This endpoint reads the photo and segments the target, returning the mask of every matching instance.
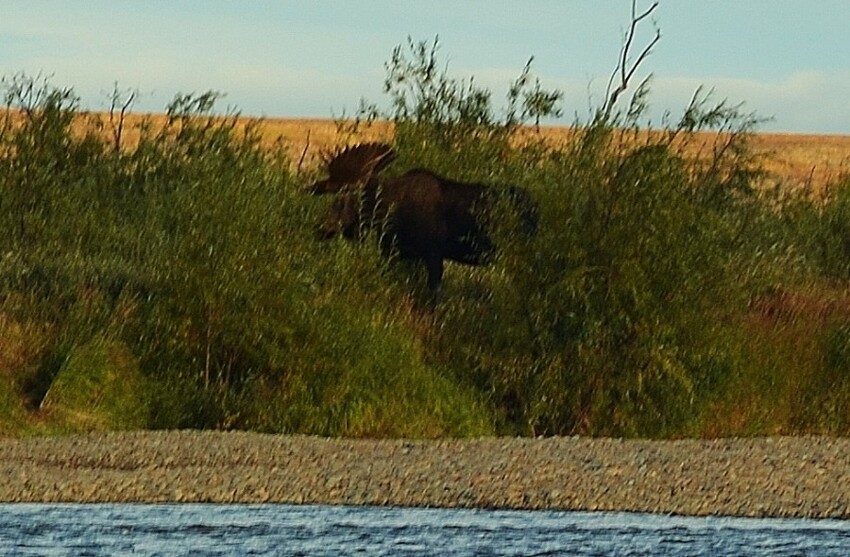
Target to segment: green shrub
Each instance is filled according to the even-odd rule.
[[[584,433],[630,435],[657,435],[675,431],[690,419],[697,400],[729,375],[732,357],[724,351],[717,322],[747,306],[746,284],[728,279],[748,261],[750,245],[740,239],[752,213],[752,158],[748,156],[745,137],[754,120],[724,103],[708,107],[708,98],[697,96],[675,129],[650,136],[638,125],[649,89],[639,89],[626,112],[573,129],[573,142],[562,149],[531,140],[521,149],[511,148],[512,119],[501,123],[492,113],[489,96],[434,72],[433,53],[420,44],[407,64],[396,50],[386,86],[394,101],[400,171],[407,160],[428,161],[427,165],[455,178],[525,185],[540,205],[540,230],[533,240],[521,237],[506,212],[494,220],[504,223],[493,231],[503,251],[493,270],[462,272],[470,281],[445,305],[441,337],[435,345],[436,355],[451,363],[468,382],[487,395],[499,418],[501,431],[540,434]],[[692,134],[709,127],[727,131],[710,161],[694,160],[687,150]],[[476,110],[462,109],[472,101]]]
[[[266,430],[315,433],[334,436],[375,437],[426,437],[483,435],[493,432],[488,412],[471,390],[460,388],[443,370],[427,365],[423,360],[423,347],[400,319],[386,316],[390,311],[364,310],[348,304],[346,299],[329,300],[314,308],[313,329],[305,349],[293,363],[296,368],[276,382],[261,381],[250,394],[256,401],[252,427]]]
[[[820,201],[809,198],[794,199],[788,205],[784,214],[789,232],[800,253],[820,274],[835,280],[845,280],[850,278],[850,179],[844,177],[828,187],[824,200]]]
[[[815,370],[802,388],[797,401],[795,418],[803,429],[819,432],[826,432],[836,435],[846,435],[850,429],[850,322],[845,321],[831,325],[824,330],[820,339],[822,357]]]

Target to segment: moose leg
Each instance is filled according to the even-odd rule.
[[[430,254],[425,258],[425,262],[428,276],[428,287],[432,298],[432,302],[435,306],[438,301],[441,288],[444,265],[442,256],[438,254]]]

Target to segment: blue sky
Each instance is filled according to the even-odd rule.
[[[326,117],[355,111],[361,98],[381,104],[385,60],[407,37],[429,41],[439,34],[442,56],[453,76],[474,78],[493,90],[497,105],[530,56],[535,55],[535,70],[545,87],[564,90],[564,124],[601,102],[609,74],[614,67],[630,14],[631,0],[416,0],[277,0],[134,0],[3,0],[0,21],[0,76],[21,72],[50,75],[53,85],[73,87],[85,109],[103,109],[114,83],[141,91],[136,110],[161,111],[175,94],[215,89],[227,94],[224,102],[248,114],[264,116]],[[654,120],[666,109],[678,115],[699,85],[714,89],[716,98],[745,103],[745,109],[774,119],[760,127],[767,131],[850,134],[850,0],[661,0],[654,17],[663,37],[641,69],[654,74],[652,102]],[[652,29],[647,23],[637,45],[649,39]],[[651,2],[638,0],[639,11]]]

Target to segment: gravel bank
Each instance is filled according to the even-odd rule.
[[[702,515],[850,518],[850,439],[788,438],[658,441],[573,438],[529,439],[503,438],[427,441],[381,440],[346,440],[247,433],[193,432],[132,432],[94,434],[62,438],[0,439],[0,502],[264,502],[587,510],[613,510]]]

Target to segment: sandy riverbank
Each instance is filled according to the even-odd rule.
[[[498,438],[474,440],[409,441],[399,440],[345,440],[246,433],[192,432],[136,432],[128,433],[102,433],[60,438],[0,439],[0,502],[262,502],[590,510],[615,510],[702,515],[850,518],[850,439],[788,438],[658,441],[569,438],[533,439]]]

